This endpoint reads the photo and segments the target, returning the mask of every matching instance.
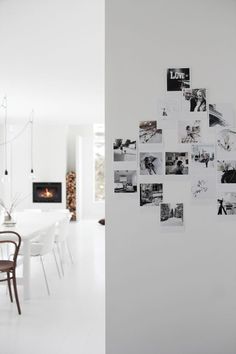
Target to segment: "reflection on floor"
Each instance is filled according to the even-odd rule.
[[[32,263],[32,299],[28,301],[23,301],[21,286],[19,286],[19,291],[22,310],[22,315],[18,316],[15,304],[11,304],[7,295],[5,286],[0,286],[0,354],[66,354],[70,353],[93,354],[105,354],[105,310],[104,306],[105,298],[105,257],[104,253],[105,241],[105,227],[94,221],[71,222],[69,240],[75,264],[71,265],[69,259],[65,267],[65,275],[64,279],[59,279],[57,273],[53,259],[50,255],[45,258],[45,265],[51,290],[51,297],[47,294],[39,260],[33,259]]]

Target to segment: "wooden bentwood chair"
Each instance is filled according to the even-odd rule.
[[[19,234],[13,231],[0,231],[0,244],[13,245],[15,249],[13,255],[13,260],[4,259],[0,259],[0,274],[5,273],[7,274],[7,277],[3,279],[0,279],[0,282],[7,281],[8,283],[9,294],[11,302],[13,302],[13,298],[11,288],[11,280],[13,281],[13,285],[15,298],[19,315],[21,314],[21,310],[19,302],[18,294],[17,290],[16,277],[15,270],[16,272],[17,258],[18,254],[21,243],[21,238]]]

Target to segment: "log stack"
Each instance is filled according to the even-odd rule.
[[[71,220],[75,221],[76,219],[76,173],[73,171],[71,171],[67,173],[66,178],[66,206],[72,214],[72,216]]]

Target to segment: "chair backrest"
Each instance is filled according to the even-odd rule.
[[[61,242],[65,240],[68,234],[69,225],[71,217],[71,215],[69,212],[67,216],[66,214],[65,217],[57,222],[56,226],[56,230],[55,241],[57,242]]]
[[[16,266],[17,257],[18,255],[21,243],[21,237],[17,232],[11,231],[0,231],[0,245],[4,245],[4,244],[8,245],[12,245],[14,248],[13,258],[14,266]]]
[[[53,224],[41,232],[39,237],[37,240],[37,242],[41,243],[42,247],[41,248],[40,255],[42,256],[46,254],[51,252],[53,250],[55,238],[55,224]]]

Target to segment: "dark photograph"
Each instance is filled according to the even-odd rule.
[[[183,89],[182,106],[182,111],[189,112],[204,112],[207,110],[206,95],[206,89],[193,89],[185,88],[187,89]]]
[[[188,175],[188,167],[189,161],[188,156],[188,152],[166,152],[165,169],[166,175]]]
[[[162,152],[152,153],[148,153],[144,152],[146,153],[140,153],[140,175],[162,175],[163,173],[163,163]]]
[[[115,141],[113,144],[113,155],[114,161],[136,161],[136,141],[134,140],[128,139],[124,139],[118,138],[120,139],[115,139]]]
[[[152,184],[143,183],[141,184],[140,185],[140,206],[159,206],[159,205],[163,200],[163,184],[154,183]]]
[[[165,226],[172,227],[182,227],[185,225],[184,224],[183,203],[161,203],[160,206],[160,221],[161,227],[167,227]]]
[[[114,171],[114,192],[117,193],[132,193],[137,192],[137,172],[134,170],[118,170]]]
[[[171,69],[167,69],[167,91],[180,91],[185,88],[189,88],[190,86],[190,69],[188,68],[173,68]]]
[[[236,161],[227,160],[223,160],[219,161],[218,159],[217,164],[217,177],[218,183],[236,183]]]
[[[233,126],[234,124],[234,115],[232,107],[232,105],[228,104],[224,103],[226,104],[209,104],[209,127],[226,127]]]
[[[139,142],[142,143],[150,143],[150,144],[154,143],[154,144],[158,143],[162,143],[162,129],[157,129],[157,121],[141,121],[139,125]]]

